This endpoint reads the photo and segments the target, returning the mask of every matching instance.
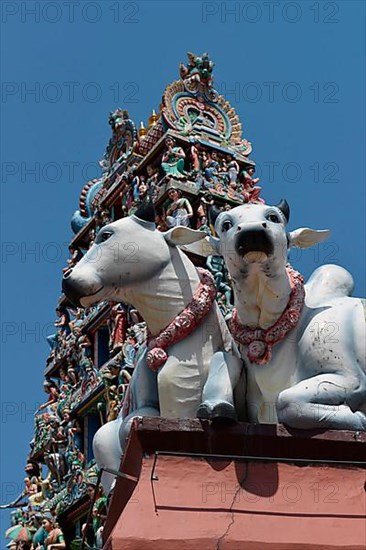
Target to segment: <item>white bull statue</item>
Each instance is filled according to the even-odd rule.
[[[205,238],[205,233],[178,226],[163,234],[155,228],[153,206],[148,202],[132,216],[107,225],[100,230],[93,246],[72,270],[64,275],[63,290],[73,303],[87,307],[102,300],[123,301],[136,307],[146,322],[150,335],[150,340],[133,373],[124,407],[117,420],[107,423],[96,434],[93,442],[95,458],[100,466],[118,470],[122,452],[133,418],[137,416],[162,416],[168,418],[236,418],[233,390],[243,370],[239,353],[215,301],[215,284],[209,273],[201,274],[190,260],[177,246],[192,243]],[[103,474],[102,482],[107,493],[113,479],[111,475]]]
[[[233,285],[235,307],[230,329],[240,348],[247,370],[247,408],[250,421],[275,423],[279,421],[296,428],[322,428],[366,430],[365,313],[362,300],[350,297],[353,290],[353,277],[344,269],[335,265],[325,265],[315,270],[305,286],[301,275],[287,265],[288,247],[308,248],[327,237],[330,231],[319,231],[303,228],[287,233],[286,228],[289,217],[289,207],[285,200],[277,206],[246,204],[220,214],[216,220],[215,227],[218,237],[210,240],[216,251],[224,257]]]

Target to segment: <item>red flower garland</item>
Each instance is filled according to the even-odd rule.
[[[216,288],[214,280],[210,272],[198,267],[201,281],[191,301],[186,307],[166,328],[162,330],[158,336],[152,338],[150,333],[148,336],[147,366],[155,372],[167,361],[168,357],[166,350],[170,346],[179,342],[191,334],[204,319],[210,310],[215,299],[216,295]]]
[[[250,362],[260,365],[266,364],[271,360],[272,354],[272,347],[277,343],[284,339],[291,330],[295,327],[299,320],[303,308],[305,296],[303,276],[292,268],[289,264],[286,268],[290,281],[291,292],[288,304],[281,316],[276,323],[267,329],[255,328],[251,328],[247,325],[243,325],[239,322],[236,309],[234,307],[232,319],[229,322],[229,327],[235,340],[241,344],[249,346],[247,354]]]

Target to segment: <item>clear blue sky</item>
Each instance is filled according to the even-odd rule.
[[[32,412],[43,399],[42,380],[48,348],[43,337],[52,322],[70,237],[69,218],[77,206],[79,191],[88,178],[97,176],[97,161],[102,157],[109,137],[108,112],[118,106],[129,109],[131,117],[138,123],[158,108],[165,85],[178,77],[178,62],[186,60],[186,52],[208,52],[216,64],[214,73],[217,90],[224,91],[241,117],[245,137],[254,144],[253,159],[258,162],[263,194],[268,203],[286,197],[292,208],[291,227],[332,228],[332,237],[317,249],[293,258],[294,266],[307,276],[321,263],[333,262],[347,267],[356,278],[356,294],[365,296],[365,111],[365,47],[363,35],[365,3],[361,1],[313,2],[121,2],[108,0],[101,2],[2,2],[2,161],[1,214],[2,243],[1,320],[2,335],[1,370],[1,502],[12,499],[20,491],[24,465],[32,432]],[[8,526],[8,511],[1,514],[1,532]]]

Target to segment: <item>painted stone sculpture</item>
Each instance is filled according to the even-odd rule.
[[[117,109],[110,113],[108,121],[112,129],[112,136],[107,146],[103,161],[101,161],[102,168],[107,172],[123,161],[125,159],[132,153],[134,147],[137,142],[137,132],[135,124],[131,119],[127,110]]]
[[[236,417],[233,398],[233,390],[240,376],[242,367],[236,348],[215,301],[216,289],[212,277],[208,274],[201,275],[185,254],[176,245],[185,245],[205,238],[205,233],[179,226],[163,234],[155,229],[155,213],[149,201],[134,215],[104,227],[98,234],[94,245],[73,270],[64,275],[63,290],[70,300],[86,307],[105,299],[129,303],[136,307],[146,322],[149,332],[148,343],[134,371],[121,415],[115,422],[109,422],[98,431],[94,439],[94,450],[99,464],[107,465],[111,468],[118,469],[123,443],[128,433],[133,417],[148,415],[153,416],[160,415],[167,418],[195,418]],[[120,252],[116,263],[115,247],[116,243]],[[125,246],[134,242],[134,249]],[[104,478],[105,489],[110,488]]]
[[[168,197],[172,201],[168,208],[166,212],[166,221],[169,229],[176,226],[186,226],[186,227],[190,225],[190,220],[193,215],[193,210],[191,205],[188,199],[182,196],[182,194],[180,190],[171,187],[168,191]]]
[[[185,154],[182,148],[176,145],[175,139],[170,136],[165,139],[166,150],[162,158],[162,162],[161,166],[163,171],[168,178],[172,177],[180,179],[185,179],[186,175],[184,169]]]
[[[112,305],[111,314],[109,321],[110,338],[109,339],[109,348],[113,355],[122,349],[123,344],[126,338],[127,324],[127,313],[125,308],[120,304]]]
[[[287,233],[289,208],[285,200],[278,207],[256,204],[246,204],[219,214],[215,226],[218,237],[210,239],[217,251],[223,255],[233,283],[235,310],[230,326],[233,336],[240,345],[241,353],[247,367],[247,405],[250,422],[281,422],[296,428],[322,428],[366,430],[365,312],[361,299],[350,297],[353,287],[352,276],[344,269],[333,264],[318,267],[304,286],[302,276],[287,264],[288,247],[308,248],[328,237],[329,231],[319,231],[303,228]]]
[[[71,219],[71,228],[75,234],[79,232],[91,219],[93,215],[94,211],[93,202],[97,194],[102,188],[102,179],[95,179],[87,183],[85,186],[84,186],[80,195],[79,204],[79,208],[73,215]]]
[[[189,61],[187,65],[180,63],[180,75],[184,83],[186,90],[192,93],[196,93],[198,92],[205,95],[208,100],[215,101],[217,100],[218,93],[213,88],[213,79],[212,75],[214,64],[209,58],[208,54],[204,53],[201,57],[190,52],[187,53]]]

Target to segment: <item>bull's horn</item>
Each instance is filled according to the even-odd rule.
[[[216,236],[216,232],[214,228],[215,226],[216,221],[221,211],[216,205],[212,205],[209,209],[208,212],[208,216],[209,226],[213,235]]]
[[[289,222],[290,212],[290,208],[286,200],[285,199],[281,199],[281,201],[276,206],[283,214],[288,222]]]
[[[135,212],[134,216],[143,221],[149,222],[151,223],[155,223],[155,217],[156,215],[154,206],[153,201],[152,201],[150,196],[147,196],[142,203]]]

